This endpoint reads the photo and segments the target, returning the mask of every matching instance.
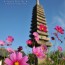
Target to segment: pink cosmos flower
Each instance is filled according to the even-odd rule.
[[[37,37],[40,35],[36,32],[33,32],[33,34],[36,38]]]
[[[36,41],[39,41],[39,34],[37,32],[33,32],[34,38]]]
[[[6,40],[7,43],[12,43],[14,40],[15,39],[11,36],[8,36]]]
[[[45,57],[45,55],[42,50],[41,47],[36,47],[35,49],[35,45],[32,50],[33,54],[34,54],[39,58],[41,59]]]
[[[43,51],[43,52],[47,52],[47,50],[48,50],[46,45],[41,45],[41,47]]]
[[[14,53],[10,54],[10,57],[5,59],[4,63],[5,61],[5,65],[28,65],[30,64],[26,63],[28,61],[28,57],[26,56],[22,57],[22,53],[20,52],[16,52],[18,53]]]
[[[62,47],[60,46],[58,46],[58,50],[61,51],[62,51]]]
[[[39,26],[39,30],[44,31],[42,32],[47,32],[47,28],[44,24],[40,24]]]
[[[26,42],[28,45],[32,45],[32,41],[31,40],[27,40]]]
[[[62,34],[64,34],[64,29],[62,27],[58,26],[56,26],[55,29],[56,31]]]
[[[33,38],[37,41],[39,41],[39,37],[35,37]]]
[[[1,40],[0,41],[0,45],[3,46],[5,45],[5,42]]]
[[[10,53],[16,52],[11,48],[7,48],[6,50]]]

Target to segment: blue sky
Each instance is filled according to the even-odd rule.
[[[26,40],[30,39],[29,38],[30,24],[31,24],[32,12],[33,8],[36,3],[36,0],[0,0],[0,40],[5,40],[8,35],[10,35],[14,37],[14,42],[13,42],[11,47],[14,49],[15,49],[19,46],[23,46],[24,51],[27,52],[27,49],[25,48],[26,46]],[[52,33],[56,30],[52,29],[57,25],[59,25],[63,27],[64,29],[65,27],[65,0],[40,0],[40,3],[43,7],[45,12],[46,20],[48,27],[49,33],[49,37],[54,36],[52,35],[50,34]],[[65,45],[65,40],[62,45],[61,43],[61,45],[64,49]],[[50,41],[53,43],[54,43],[54,41]],[[63,38],[65,35],[64,33]],[[58,43],[60,43],[59,41]]]

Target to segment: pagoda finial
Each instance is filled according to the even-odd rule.
[[[39,0],[36,0],[36,4],[40,5],[39,4]]]

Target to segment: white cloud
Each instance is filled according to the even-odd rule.
[[[65,27],[65,0],[64,0],[61,6],[60,5],[60,9],[59,9],[57,14],[52,17],[52,23],[50,24],[55,25],[61,25],[64,29]]]
[[[62,27],[65,28],[65,19],[64,19],[59,16],[56,17],[58,18],[56,18],[59,24],[61,24]]]
[[[62,16],[62,17],[58,15],[53,17],[51,25],[53,26],[54,24],[54,26],[59,25],[63,27],[64,29],[65,27],[65,16]]]

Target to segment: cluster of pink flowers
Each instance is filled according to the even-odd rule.
[[[37,32],[33,32],[33,34],[35,41],[39,41],[39,34]],[[32,45],[32,43],[33,43],[31,39],[30,39],[26,41],[27,45]]]
[[[4,45],[10,46],[11,44],[14,40],[15,39],[11,36],[8,36],[5,41],[1,40],[0,41],[0,46],[6,46]],[[6,51],[10,52],[8,53],[13,53],[15,51],[11,48],[7,48]]]
[[[46,45],[42,45],[38,47],[33,46],[32,53],[36,55],[37,57],[41,59],[45,57],[46,57],[47,47]],[[39,41],[39,34],[37,32],[33,32],[33,34],[35,41]],[[32,41],[31,40],[27,40],[26,42],[28,45],[32,45]]]
[[[57,32],[54,33],[54,34],[61,43],[62,43],[62,40],[59,38],[58,33],[63,34],[64,34],[64,30],[61,26],[57,26],[54,28]]]
[[[62,44],[63,41],[59,38],[59,34],[57,33],[64,34],[64,30],[61,26],[57,26],[54,28],[56,31],[57,32],[53,33],[55,37],[56,35],[56,37]],[[61,52],[62,51],[62,47],[60,46],[56,47],[59,49],[57,50]],[[52,40],[56,40],[54,39],[56,38],[52,37],[51,36]]]
[[[0,40],[0,44],[1,46],[8,45],[6,46],[10,45],[11,45],[11,44],[14,40],[15,39],[11,36],[8,36],[5,41]],[[7,43],[7,44],[6,45],[6,43]]]
[[[45,57],[45,54],[43,53],[41,48],[39,47],[35,47],[37,48],[33,47],[32,51],[34,55],[35,54],[38,58],[42,58]]]
[[[39,34],[37,32],[33,32],[34,38],[36,41],[39,41]]]
[[[19,46],[18,51],[15,51],[11,48],[7,48],[6,50],[10,53],[7,59],[6,57],[4,61],[5,64],[3,65],[30,65],[26,62],[28,61],[28,56],[24,56],[24,58],[21,52],[19,52],[23,49],[21,48],[23,47]],[[11,44],[14,40],[15,39],[11,36],[9,36],[5,39],[7,40],[5,41],[0,40],[0,45],[3,46],[5,45],[10,46]],[[30,45],[30,41],[28,41],[29,43]]]
[[[16,53],[12,48],[8,48],[6,49],[10,54],[8,58],[5,58],[5,62],[4,60],[5,64],[6,65],[30,65],[26,62],[28,61],[28,56],[23,56],[21,52],[20,51],[22,50],[22,46],[20,46],[19,45],[18,50]],[[41,59],[46,58],[46,53],[48,50],[48,49],[46,45],[42,45],[38,47],[33,46],[32,51],[32,53],[36,55],[37,57]],[[9,36],[5,39],[7,40],[5,41],[0,40],[0,45],[2,46],[7,45],[11,45],[11,44],[14,40],[15,39],[11,36]],[[41,24],[40,23],[39,30],[40,30],[44,32],[47,32],[47,27],[45,25]],[[55,28],[56,31],[62,34],[64,34],[64,29],[61,28],[63,27],[57,26]],[[35,41],[39,41],[39,34],[37,32],[33,32],[33,34]],[[26,41],[27,45],[32,45],[33,43],[34,42],[30,39]],[[54,34],[58,39],[59,40],[61,39],[59,38],[57,33],[54,33]],[[58,50],[61,51],[62,51],[62,47],[60,46],[58,46]],[[52,37],[53,40],[56,38]],[[7,43],[7,44],[6,45],[6,43]]]
[[[34,46],[32,50],[33,54],[35,54],[38,58],[42,59],[46,57],[46,53],[45,52],[47,51],[47,47],[44,45],[40,45],[42,46],[36,47]]]

